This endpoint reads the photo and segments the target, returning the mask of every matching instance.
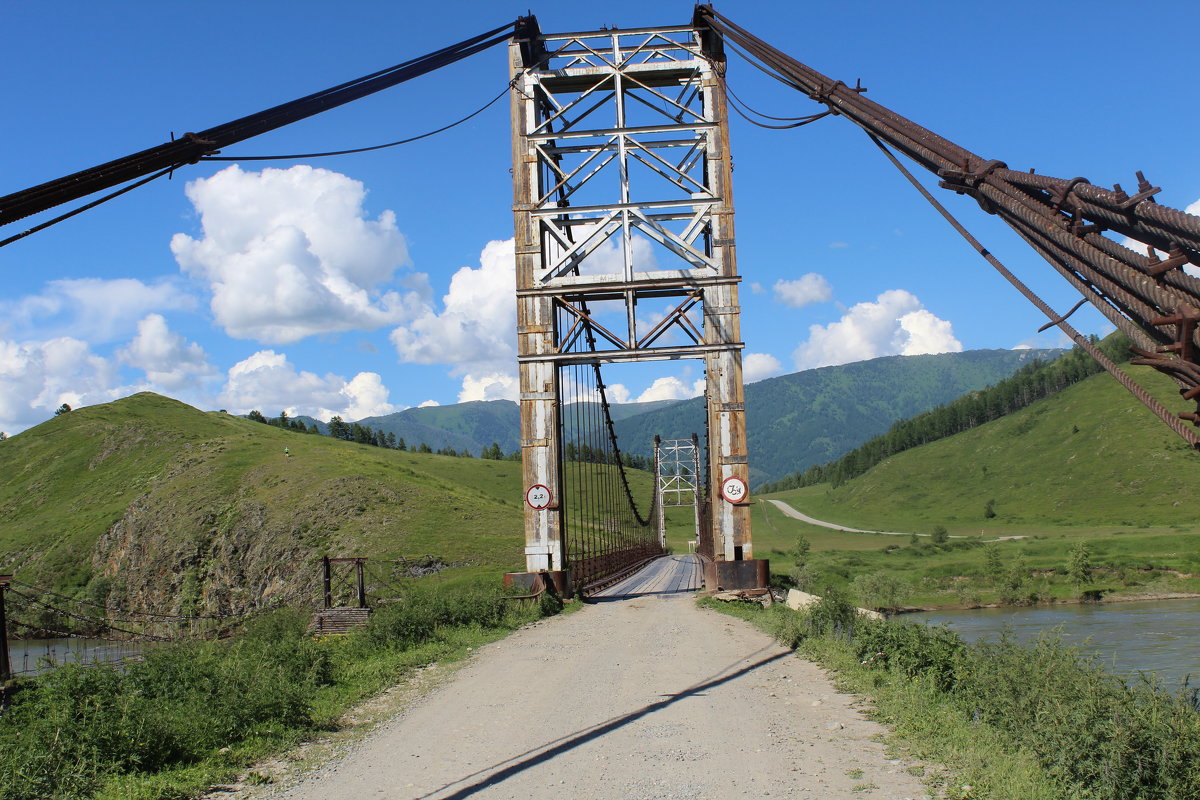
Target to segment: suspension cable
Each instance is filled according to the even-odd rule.
[[[984,210],[1001,218],[1094,306],[1137,342],[1135,364],[1149,365],[1179,382],[1184,398],[1197,401],[1197,412],[1176,415],[1200,426],[1200,279],[1181,270],[1187,264],[1200,265],[1200,217],[1157,204],[1153,197],[1159,190],[1138,173],[1138,192],[1131,197],[1118,186],[1110,191],[1079,178],[1069,180],[1011,170],[1002,161],[986,160],[864,96],[862,88],[835,81],[779,51],[708,6],[701,6],[697,13],[714,32],[746,49],[750,62],[864,129],[869,135],[939,176],[942,187],[975,198]],[[1143,256],[1102,233],[1108,230],[1149,246],[1149,252]],[[1165,260],[1158,258],[1156,251],[1168,254]],[[1178,434],[1182,426],[1170,424]],[[1193,437],[1183,436],[1194,447]]]
[[[363,153],[389,148],[422,140],[451,129],[466,122],[482,113],[508,94],[512,87],[511,81],[502,91],[476,110],[454,122],[424,133],[392,142],[371,146],[342,150],[312,153],[264,156],[203,156],[200,161],[255,161],[307,159]]]
[[[167,168],[196,162],[206,156],[216,155],[221,148],[301,120],[431,72],[480,52],[509,39],[514,21],[427,54],[303,97],[197,133],[188,133],[167,143],[0,198],[0,226],[53,207]]]
[[[1074,342],[1089,353],[1096,361],[1141,403],[1195,449],[1200,449],[1200,437],[1134,381],[1086,337],[1081,334],[1065,320],[1068,315],[1059,315],[1035,293],[1009,270],[987,249],[933,196],[880,140],[868,132],[869,137],[900,172],[967,242],[1012,285],[1051,320],[1051,324],[1056,326]],[[1129,332],[1141,330],[1135,327]]]

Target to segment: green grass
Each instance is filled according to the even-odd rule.
[[[64,666],[20,687],[0,720],[0,783],[5,800],[90,797],[153,800],[191,796],[263,757],[315,733],[337,729],[340,716],[354,704],[399,680],[415,666],[460,658],[469,648],[499,637],[526,622],[559,609],[553,601],[540,604],[504,600],[495,575],[479,580],[413,585],[402,601],[378,609],[367,628],[350,636],[316,640],[305,634],[306,614],[294,611],[273,612],[252,622],[246,631],[229,641],[180,643],[147,649],[143,661],[118,668]]]

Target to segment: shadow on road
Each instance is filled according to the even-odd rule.
[[[676,694],[665,695],[663,699],[564,736],[475,772],[416,798],[420,800],[437,796],[442,792],[459,787],[452,793],[443,796],[443,800],[456,800],[469,797],[489,787],[499,784],[513,776],[660,710],[689,697],[702,695],[704,691],[744,676],[765,665],[791,655],[790,651],[777,652],[771,655],[759,655],[768,650],[775,649],[778,645],[769,645],[749,656],[758,659],[735,670],[732,664],[713,676]]]

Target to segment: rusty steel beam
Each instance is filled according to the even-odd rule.
[[[863,96],[864,89],[832,79],[776,49],[708,6],[699,6],[696,17],[787,84],[859,126],[887,152],[897,150],[940,178],[940,187],[973,197],[982,209],[1001,218],[1108,319],[1135,342],[1139,358],[1133,362],[1152,366],[1177,381],[1184,399],[1197,402],[1197,411],[1179,414],[1175,420],[1163,419],[1192,446],[1200,449],[1200,438],[1176,424],[1181,418],[1200,426],[1200,329],[1191,321],[1200,316],[1200,279],[1182,270],[1185,265],[1200,266],[1200,217],[1158,204],[1153,197],[1160,191],[1137,173],[1137,192],[1130,196],[1119,185],[1107,190],[1080,178],[1066,179],[1013,170],[999,160],[987,160]],[[1147,249],[1143,255],[1103,233],[1108,232],[1142,243]],[[1161,408],[1153,408],[1145,391],[1121,382],[1161,417]],[[1062,318],[1053,323],[1066,330]]]

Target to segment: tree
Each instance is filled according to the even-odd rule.
[[[932,535],[932,542],[939,545],[948,543],[949,534],[947,530],[943,525],[938,525],[933,528]]]
[[[272,422],[280,427],[285,429],[290,427],[290,419],[285,409],[281,411],[276,421]]]
[[[799,534],[796,538],[792,552],[793,560],[797,566],[801,566],[807,563],[809,554],[811,550],[811,542],[805,534]]]
[[[398,449],[397,439],[394,433],[389,431],[386,435],[386,446],[390,449]]]
[[[267,423],[267,419],[265,417],[261,412],[256,409],[248,412],[247,418],[252,421],[263,423]]]
[[[431,453],[433,452],[429,445],[424,442],[421,442],[418,448],[417,452],[422,453]]]
[[[984,516],[985,518],[990,519],[994,518],[998,515],[995,510],[995,499],[990,499],[985,503]]]
[[[989,542],[984,546],[985,564],[985,572],[990,582],[994,585],[999,584],[1003,576],[1003,567],[999,552],[999,548],[995,542]]]
[[[1092,583],[1093,579],[1090,557],[1090,551],[1086,542],[1079,542],[1070,552],[1070,560],[1068,570],[1068,575],[1073,584],[1077,587]]]
[[[346,440],[350,438],[350,426],[346,424],[340,416],[335,415],[330,420],[328,424],[329,435],[333,438],[337,439]]]
[[[60,416],[69,412],[73,409],[71,407],[68,403],[64,403],[54,412],[54,416]]]
[[[408,448],[404,438],[400,437],[396,446],[396,449],[403,451],[407,451]]]
[[[796,586],[802,591],[810,591],[812,586],[815,582],[816,575],[810,567],[808,562],[811,549],[811,541],[803,534],[799,534],[796,538],[793,549],[790,554],[795,562],[791,575]]]

